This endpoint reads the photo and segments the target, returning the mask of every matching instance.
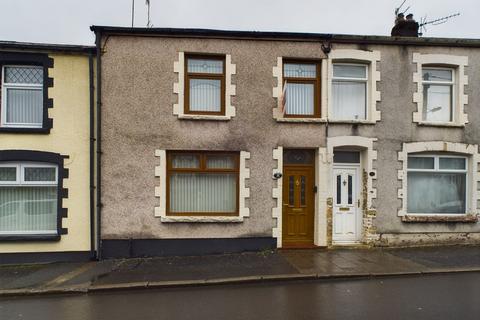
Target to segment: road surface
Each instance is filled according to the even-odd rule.
[[[0,299],[0,320],[16,319],[55,320],[86,320],[109,319],[115,320],[132,319],[146,320],[153,319],[223,319],[227,320],[244,319],[280,320],[285,319],[366,319],[370,320],[419,319],[476,319],[480,319],[480,273],[461,273],[455,274],[428,276],[417,276],[355,280],[312,281],[233,285],[103,293],[83,295],[43,296]]]

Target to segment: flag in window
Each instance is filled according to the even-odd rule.
[[[281,102],[280,113],[281,111],[282,116],[285,115],[286,107],[286,95],[287,81],[285,81],[283,87],[281,98],[280,100]]]

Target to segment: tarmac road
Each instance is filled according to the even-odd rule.
[[[268,283],[151,290],[114,292],[83,295],[47,296],[4,298],[0,299],[0,320],[20,319],[51,320],[62,319],[86,320],[109,319],[115,320],[132,319],[146,320],[153,319],[223,319],[227,320],[240,319],[323,319],[389,319],[436,319],[480,319],[480,273],[463,273],[422,276],[410,276],[356,280],[307,281],[295,282],[276,282]]]

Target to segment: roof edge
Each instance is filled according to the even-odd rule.
[[[40,43],[23,42],[11,41],[0,41],[0,49],[27,50],[51,51],[56,52],[82,53],[93,53],[97,50],[95,46],[78,45],[60,44]]]
[[[462,47],[480,47],[480,39],[457,38],[413,37],[398,37],[371,35],[358,35],[317,33],[287,32],[261,31],[246,31],[188,28],[137,28],[93,25],[89,28],[94,32],[98,32],[106,34],[117,35],[155,36],[172,37],[214,38],[231,39],[268,40],[287,41],[327,41],[349,43],[374,44],[401,45],[449,46]]]

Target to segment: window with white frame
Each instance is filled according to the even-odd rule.
[[[284,111],[285,117],[295,117],[299,118],[316,117],[320,117],[320,64],[316,62],[297,61],[293,60],[288,60],[283,64],[284,96]]]
[[[411,214],[465,214],[467,211],[467,161],[467,157],[450,155],[436,154],[411,154],[408,156],[407,169],[407,212]]]
[[[1,127],[7,127],[41,128],[43,123],[43,84],[44,74],[43,67],[39,66],[27,66],[5,65],[2,69],[2,91],[1,95],[2,99],[1,107]]]
[[[333,66],[332,91],[332,108],[333,106],[332,115],[333,119],[338,120],[363,120],[367,119],[368,83],[368,65],[362,64],[340,63],[334,63]]]
[[[422,67],[423,102],[423,121],[436,122],[454,122],[454,88],[455,84],[454,69],[448,68],[426,67]]]
[[[30,162],[5,162],[0,164],[0,236],[19,235],[57,235],[58,189],[58,166],[49,164]]]

